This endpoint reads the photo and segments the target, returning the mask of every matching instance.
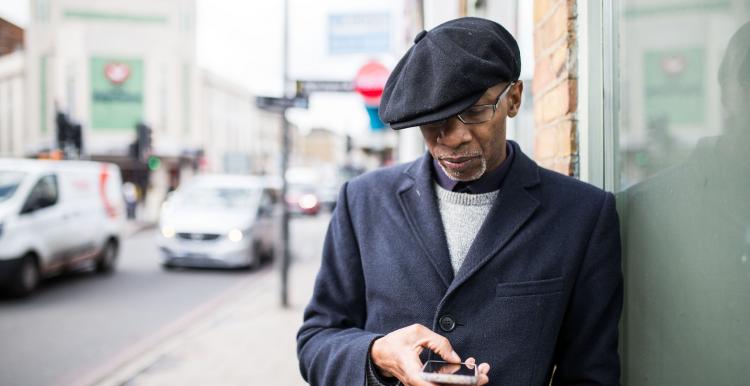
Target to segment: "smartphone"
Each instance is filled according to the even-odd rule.
[[[421,377],[425,381],[444,384],[469,385],[475,385],[478,379],[477,374],[477,365],[464,363],[451,363],[443,361],[429,360],[424,365],[422,370]]]

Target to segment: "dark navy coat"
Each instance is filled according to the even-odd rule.
[[[513,143],[516,156],[497,198],[459,270],[454,276],[433,185],[429,153],[415,162],[378,170],[354,179],[343,187],[325,239],[321,268],[297,338],[301,374],[311,385],[341,386],[364,385],[369,346],[375,338],[417,322],[448,338],[461,358],[472,356],[491,365],[490,385],[548,385],[552,377],[554,385],[619,385],[618,325],[622,304],[622,282],[619,228],[613,195],[580,181],[540,168]],[[441,329],[438,320],[447,314],[457,325],[450,333]]]

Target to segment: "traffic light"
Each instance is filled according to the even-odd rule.
[[[152,152],[152,129],[147,125],[141,122],[136,127],[136,141],[129,146],[129,155],[133,158],[140,162],[146,162],[151,154]]]
[[[69,137],[72,126],[67,117],[63,112],[57,111],[55,120],[56,124],[57,144],[59,149],[64,150]]]
[[[58,149],[62,151],[66,157],[63,158],[69,158],[74,150],[76,155],[78,158],[83,152],[83,146],[82,127],[79,123],[75,123],[65,113],[58,111],[55,118],[56,126],[56,136]]]
[[[83,147],[82,128],[81,124],[75,124],[71,126],[70,139],[77,152],[79,156],[83,153]]]

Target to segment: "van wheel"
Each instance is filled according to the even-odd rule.
[[[115,267],[117,259],[118,250],[117,243],[113,240],[109,240],[102,251],[98,257],[96,261],[96,268],[97,272],[104,273],[109,273],[113,271]]]
[[[17,296],[26,296],[33,292],[38,286],[41,278],[40,275],[39,267],[33,255],[27,255],[22,260],[13,283],[11,283],[11,293]]]

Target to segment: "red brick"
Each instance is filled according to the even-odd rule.
[[[566,119],[559,124],[556,129],[556,156],[570,156],[576,153],[577,149],[577,145],[576,122],[570,119]]]
[[[536,100],[533,106],[534,112],[534,118],[535,126],[537,127],[541,127],[544,123],[544,118],[543,120],[544,112],[544,107],[542,102],[541,104],[541,99],[537,101]]]
[[[556,155],[557,149],[557,133],[555,129],[542,129],[537,131],[535,138],[535,144],[534,155],[539,159],[545,159],[552,158]]]
[[[552,6],[557,0],[535,0],[533,8],[534,10],[534,24],[539,23],[547,14]]]
[[[566,36],[568,29],[568,11],[566,6],[559,6],[550,17],[550,18],[545,21],[541,28],[542,38],[542,43],[544,48],[549,48],[557,41]]]
[[[558,47],[550,56],[549,62],[550,70],[556,77],[567,77],[568,69],[568,61],[570,57],[570,51],[569,47],[565,44]]]
[[[556,78],[550,62],[547,58],[539,58],[535,63],[534,75],[532,89],[532,94],[535,98],[541,96],[542,92],[549,87],[549,86]]]

